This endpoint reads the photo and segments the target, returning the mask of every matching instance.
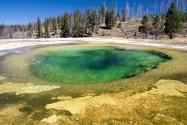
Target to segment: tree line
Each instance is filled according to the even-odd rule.
[[[174,13],[169,11],[173,10],[167,6],[164,9],[163,6],[166,2],[161,1],[160,6],[160,12],[153,12],[152,9],[147,8],[145,12],[143,12],[143,6],[139,5],[137,9],[137,14],[135,14],[134,8],[129,6],[128,2],[126,2],[126,7],[120,9],[122,10],[118,12],[118,8],[112,3],[108,8],[104,1],[99,8],[97,9],[87,9],[83,12],[78,9],[73,12],[65,12],[57,17],[53,17],[45,18],[43,22],[38,15],[36,22],[30,23],[26,25],[8,25],[0,24],[0,38],[4,38],[6,39],[11,38],[15,39],[20,38],[51,38],[74,37],[79,37],[94,36],[98,31],[100,26],[104,24],[104,28],[108,29],[112,29],[116,25],[116,21],[122,22],[126,21],[126,19],[143,16],[142,22],[142,26],[139,27],[139,32],[142,32],[146,38],[148,34],[154,34],[157,38],[160,33],[164,32],[170,35],[171,39],[174,35],[174,33],[178,32],[181,27],[177,28],[171,32],[167,27],[173,19],[179,22],[180,25],[182,25],[181,22],[185,22],[187,19],[187,14],[185,8],[184,10],[184,5],[186,5],[187,1],[183,0],[178,0],[177,6],[174,2],[172,4],[170,0],[168,0],[168,5],[174,4],[175,12],[178,16],[172,17],[167,13]],[[152,22],[150,25],[150,16],[155,18],[151,18]],[[158,4],[154,3],[156,9]],[[168,12],[164,10],[168,7]],[[186,4],[180,4],[184,2]],[[120,29],[120,24],[119,27]]]
[[[101,6],[98,10],[92,9],[88,9],[84,11],[86,12],[82,12],[78,9],[73,12],[65,12],[61,15],[54,17],[45,18],[43,22],[41,20],[39,16],[38,17],[36,22],[27,24],[28,25],[0,25],[0,38],[16,38],[21,35],[20,34],[25,33],[25,38],[49,38],[53,37],[57,38],[68,37],[76,37],[93,36],[97,33],[99,26],[102,22],[106,24],[106,28],[110,29],[114,26],[115,26],[116,21],[115,12],[115,8],[113,4],[108,8],[106,6],[104,2],[103,2]]]
[[[142,24],[143,25],[139,26],[138,30],[144,34],[145,38],[147,38],[149,33],[156,36],[156,40],[160,34],[164,33],[168,35],[171,40],[175,35],[175,34],[180,32],[183,28],[183,26],[182,24],[187,21],[187,13],[183,13],[177,10],[176,4],[173,2],[172,2],[170,7],[167,13],[165,14],[164,14],[149,16],[147,14],[143,16],[143,18],[141,22]]]
[[[37,27],[36,27],[35,31],[37,31],[36,36],[38,38],[50,38],[52,34],[55,37],[76,37],[93,36],[96,34],[99,28],[100,24],[105,23],[106,28],[109,29],[110,29],[115,26],[117,18],[116,19],[115,8],[113,4],[107,9],[105,3],[102,3],[101,7],[98,10],[90,9],[85,10],[85,12],[82,12],[78,9],[73,12],[64,12],[63,14],[56,17],[50,18],[45,18],[45,19],[42,25],[39,16],[36,23]],[[28,34],[32,34],[34,30],[30,30]]]

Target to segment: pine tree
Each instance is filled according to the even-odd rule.
[[[49,32],[53,31],[52,23],[52,19],[51,15],[49,19],[48,17],[49,21]]]
[[[69,37],[70,33],[69,24],[69,16],[68,12],[65,12],[62,18],[61,25],[61,37]]]
[[[98,21],[99,24],[104,23],[102,21],[101,8],[99,6],[98,11],[98,15],[99,23]]]
[[[92,27],[91,22],[92,24],[92,20],[91,17],[92,19],[91,14],[91,9],[87,9],[85,12],[84,17],[85,25],[85,29],[87,34],[90,35],[92,34]]]
[[[95,10],[92,10],[91,13],[91,27],[92,35],[94,36],[96,32],[96,27],[98,23],[98,21],[97,14]]]
[[[52,20],[52,30],[54,33],[55,35],[57,32],[57,21],[55,17],[53,17]]]
[[[121,12],[122,21],[123,23],[126,19],[126,9],[124,7]]]
[[[50,23],[50,19],[49,18],[45,18],[44,24],[43,22],[45,32],[44,33],[45,38],[50,38],[49,27]]]
[[[70,13],[69,18],[69,36],[72,37],[73,37],[73,33],[74,21],[74,13]]]
[[[115,26],[116,25],[116,21],[115,10],[114,4],[111,4],[111,10],[110,8],[111,13],[110,11],[111,17],[111,28]]]
[[[106,8],[105,2],[103,2],[101,8],[101,12],[102,22],[103,24],[105,20]]]
[[[99,23],[98,14],[97,16],[96,10],[87,9],[85,12],[84,16],[85,26],[86,30],[85,28],[87,34],[90,35],[94,35],[96,31],[96,27]]]
[[[160,16],[158,15],[157,15],[153,18],[152,27],[153,25],[152,32],[156,37],[156,40],[158,38],[159,34],[163,32],[164,31],[164,27],[162,23],[161,22]]]
[[[27,34],[29,38],[32,38],[33,32],[33,28],[32,23],[29,23],[27,27],[28,34],[27,32]]]
[[[115,13],[115,9],[113,3],[110,8],[110,10],[109,8],[106,12],[105,22],[106,28],[111,29],[113,28],[111,27],[114,27],[116,23]]]
[[[178,11],[174,2],[172,2],[170,7],[166,15],[165,29],[165,33],[168,34],[168,35],[171,40],[174,36],[174,34],[180,32],[180,30],[182,27],[180,16]]]
[[[116,18],[115,16],[116,20],[121,21],[121,17],[119,11],[117,11]]]
[[[138,28],[139,32],[140,32],[144,33],[146,38],[148,37],[148,33],[150,30],[149,19],[148,15],[144,15],[142,21],[141,20],[142,25],[138,27],[140,28]]]
[[[187,13],[180,13],[180,17],[182,22],[186,22],[187,20]]]
[[[73,31],[73,36],[76,37],[81,37],[83,34],[83,24],[82,26],[83,22],[82,24],[83,21],[82,14],[80,10],[76,10],[73,15],[74,22]]]
[[[57,16],[57,30],[58,36],[59,38],[61,34],[60,33],[61,28],[62,24],[61,26],[62,21],[62,17],[61,16]]]
[[[62,22],[61,18],[62,20],[61,16],[58,16],[57,19],[57,26],[59,30],[61,27],[61,22]]]
[[[43,37],[42,26],[39,16],[38,15],[37,22],[37,26],[36,24],[37,28],[36,27],[37,32],[36,37],[38,38],[42,38]]]
[[[107,28],[110,28],[111,19],[110,16],[110,11],[108,10],[106,11],[105,20],[105,24]]]
[[[0,24],[0,36],[2,36],[1,38],[5,37],[3,35],[4,28],[5,30],[5,25],[4,24]]]

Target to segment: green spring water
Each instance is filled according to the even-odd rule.
[[[81,47],[79,48],[74,48],[66,50],[61,49],[51,52],[45,53],[47,54],[37,56],[33,61],[31,67],[32,72],[38,77],[45,80],[62,83],[93,83],[106,82],[118,80],[132,77],[141,73],[146,72],[154,68],[161,62],[167,61],[172,58],[162,53],[153,51],[128,50],[120,48],[114,47]]]

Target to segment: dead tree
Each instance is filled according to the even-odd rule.
[[[126,1],[126,12],[127,16],[125,17],[129,18],[130,16],[130,9],[128,1]]]
[[[139,4],[137,11],[137,17],[138,17],[142,16],[143,12],[142,13],[143,9],[143,5],[141,4]]]
[[[162,0],[160,6],[160,13],[163,14],[165,13],[165,0]]]

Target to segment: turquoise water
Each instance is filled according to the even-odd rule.
[[[66,49],[61,49],[51,52],[45,53],[47,54],[37,56],[32,63],[31,68],[32,71],[36,76],[45,80],[56,82],[65,83],[91,83],[106,82],[118,80],[132,77],[141,73],[146,72],[154,68],[161,62],[167,61],[170,57],[162,53],[153,51],[128,50],[115,47],[82,47],[78,48],[74,48],[65,50]]]

